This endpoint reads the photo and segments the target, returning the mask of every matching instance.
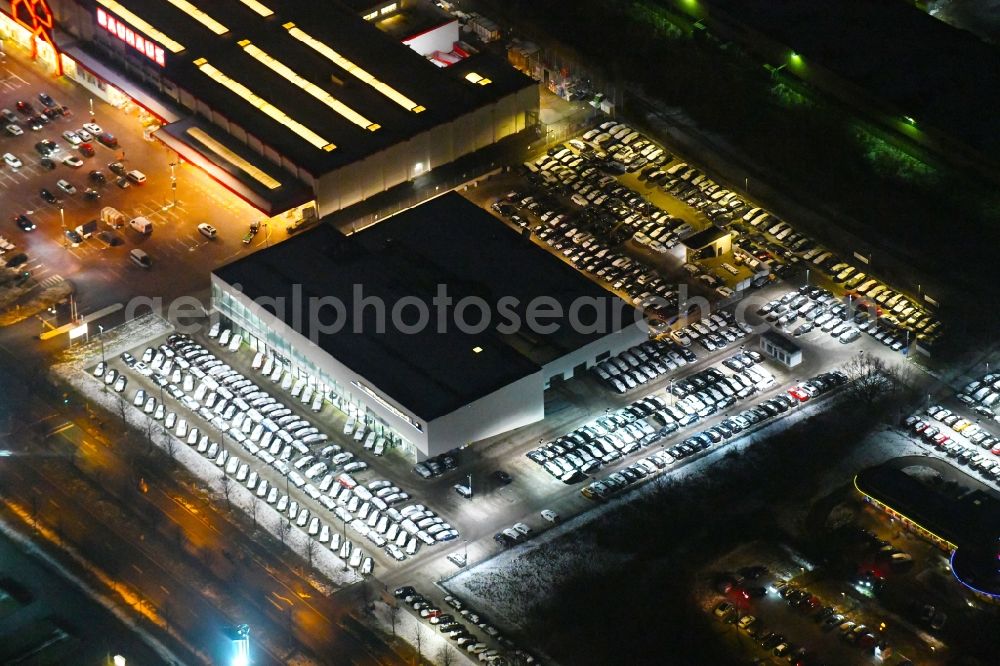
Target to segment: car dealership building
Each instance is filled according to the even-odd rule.
[[[326,394],[341,410],[364,417],[370,428],[387,435],[417,461],[542,420],[545,389],[577,375],[601,361],[647,339],[647,329],[641,315],[629,305],[458,194],[448,193],[349,236],[325,224],[215,270],[212,276],[213,310],[239,330],[253,349],[267,351]]]

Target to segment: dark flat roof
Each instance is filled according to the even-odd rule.
[[[713,225],[700,232],[694,234],[682,241],[685,246],[691,249],[695,250],[703,248],[723,237],[730,235],[730,232],[719,228]]]
[[[585,324],[593,323],[599,307],[608,322],[613,322],[612,311],[621,312],[619,324],[610,323],[608,333],[634,322],[635,310],[459,194],[448,193],[347,237],[326,224],[216,270],[215,275],[230,285],[238,284],[249,299],[291,297],[297,284],[304,296],[335,296],[345,304],[345,326],[337,333],[319,334],[307,316],[298,323],[286,312],[283,320],[421,419],[430,420],[449,413],[516,380],[538,371],[542,365],[605,336],[605,331],[573,331],[565,316],[574,299],[590,299],[578,317]],[[375,310],[371,306],[355,317],[354,285],[361,285],[364,297],[376,297],[386,304],[386,313],[404,297],[416,297],[430,308],[431,324],[419,332],[405,333],[388,324],[382,333],[375,328]],[[443,331],[437,325],[437,285],[445,285],[454,305],[467,296],[479,296],[493,309],[492,326],[480,334],[458,330],[452,305]],[[559,324],[554,331],[533,332],[496,330],[508,320],[507,311],[525,321],[527,304],[540,297],[552,299],[563,308],[564,317],[542,320]],[[469,308],[463,317],[471,324],[479,321],[478,308]],[[504,297],[516,298],[518,303],[505,310],[496,304]],[[407,322],[415,320],[415,307],[403,312]],[[329,326],[333,314],[322,320]]]
[[[462,68],[440,68],[358,16],[354,10],[336,1],[263,0],[275,14],[263,18],[241,2],[194,0],[194,5],[229,30],[220,36],[172,4],[161,0],[120,0],[121,5],[184,47],[180,53],[166,53],[165,76],[309,172],[318,176],[377,152],[533,84],[532,80],[489,53],[474,54]],[[201,58],[337,147],[329,151],[318,148],[202,72],[193,62]],[[248,54],[238,42],[246,40],[381,128],[371,131],[353,123],[288,79]],[[416,113],[396,103],[289,33],[287,23],[291,23],[427,110]],[[490,85],[475,85],[462,77],[471,70],[493,81]],[[81,0],[97,10],[96,0]]]
[[[800,53],[806,66],[814,62],[865,89],[871,96],[884,99],[917,122],[918,128],[925,123],[955,137],[981,152],[990,153],[1000,148],[1000,120],[995,110],[1000,106],[1000,52],[974,35],[938,20],[908,3],[897,0],[838,0],[834,2],[812,2],[800,0],[705,0],[707,5],[720,8],[735,19]]]
[[[884,464],[861,471],[856,480],[859,489],[900,512],[929,530],[957,545],[979,543],[985,538],[995,542],[1000,536],[1000,496],[988,486],[943,459],[926,456],[908,456],[893,459]],[[924,467],[934,470],[946,481],[950,481],[965,492],[946,495],[904,471],[907,467]]]
[[[995,565],[1000,539],[1000,496],[993,489],[942,459],[926,456],[906,456],[892,459],[881,465],[861,471],[854,480],[858,489],[901,514],[920,526],[957,547],[953,559],[954,573],[960,581],[985,593],[1000,596],[1000,576]],[[905,468],[930,468],[952,485],[947,494],[907,473]]]
[[[765,339],[775,346],[790,354],[800,353],[802,350],[796,343],[772,329],[765,332],[760,337]]]

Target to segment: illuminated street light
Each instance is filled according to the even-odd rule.
[[[113,662],[114,666],[126,666],[126,658],[120,655],[115,655],[113,658]]]
[[[793,51],[790,54],[789,59],[790,63],[794,66],[798,66],[802,64],[802,57],[797,52]]]
[[[249,625],[243,624],[232,629],[230,636],[233,641],[234,654],[230,663],[232,666],[250,666],[250,660],[249,637],[250,630]]]

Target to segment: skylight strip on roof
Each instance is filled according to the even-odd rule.
[[[245,85],[231,78],[207,62],[203,57],[193,63],[207,76],[225,87],[257,108],[266,115],[289,129],[297,135],[315,147],[327,151],[332,151],[337,147],[323,138],[315,132],[292,118],[275,106],[252,91]]]
[[[262,3],[256,0],[239,0],[245,5],[261,16],[264,17],[269,17],[275,13],[269,8]]]
[[[229,29],[196,6],[187,0],[166,0],[172,5],[200,23],[217,35],[222,35],[230,31]]]
[[[186,133],[217,155],[232,164],[269,189],[277,189],[281,186],[280,182],[258,167],[243,158],[213,138],[200,128],[194,127],[186,129]]]
[[[306,44],[346,71],[375,89],[402,107],[415,113],[419,113],[427,109],[423,106],[418,104],[390,86],[386,84],[327,45],[296,27],[294,23],[287,23],[283,25],[291,36]]]
[[[327,91],[305,79],[289,67],[253,44],[248,40],[244,40],[238,43],[251,56],[259,62],[322,102],[350,122],[370,131],[374,131],[380,128],[380,125],[371,121],[334,97]]]
[[[178,53],[185,50],[184,46],[153,26],[149,23],[135,14],[115,0],[97,0],[100,4],[130,24],[134,28],[139,30],[158,43],[173,53]]]

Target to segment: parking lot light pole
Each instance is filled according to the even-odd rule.
[[[177,189],[177,181],[175,173],[176,162],[169,162],[172,194],[172,205],[176,207],[177,201],[176,191]]]
[[[103,339],[103,333],[104,329],[102,325],[98,325],[99,333],[99,337],[101,352],[101,357],[102,367],[105,367],[105,372],[107,372],[106,364],[105,351]],[[102,381],[102,391],[105,392],[107,391],[107,383]]]
[[[467,476],[468,486],[469,490],[470,498],[473,496],[472,485],[472,475],[470,472]]]
[[[343,544],[347,542],[346,533],[346,522],[342,520],[342,543],[341,547],[343,548]],[[343,567],[343,571],[348,571],[348,563],[346,559],[343,560],[344,565]]]

